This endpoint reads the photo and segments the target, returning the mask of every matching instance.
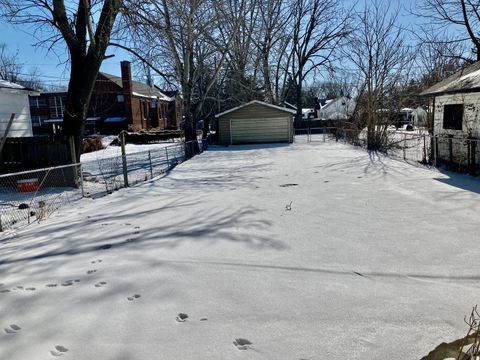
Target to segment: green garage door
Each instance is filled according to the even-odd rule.
[[[286,117],[276,118],[263,118],[235,119],[231,119],[231,138],[232,144],[257,143],[289,142],[290,134],[290,126],[291,116]]]

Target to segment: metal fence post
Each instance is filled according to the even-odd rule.
[[[129,186],[128,181],[128,172],[126,155],[125,146],[125,133],[123,130],[120,135],[121,150],[122,156],[123,178],[124,176],[124,186],[127,187]]]
[[[149,162],[150,170],[151,178],[153,178],[153,169],[151,156],[151,152],[149,149],[148,154]]]
[[[81,164],[79,164],[79,171],[80,181],[81,195],[83,199],[84,197],[84,192],[83,175],[83,169]]]
[[[422,161],[425,163],[427,163],[427,159],[426,142],[426,135],[421,136],[423,137],[423,157]]]
[[[168,147],[166,147],[165,150],[166,154],[166,158],[167,170],[170,170],[169,158],[168,153]]]

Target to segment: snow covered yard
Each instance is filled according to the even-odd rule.
[[[41,224],[19,231],[16,235],[0,239],[0,359],[47,359],[61,354],[66,359],[343,359],[419,359],[441,342],[463,337],[466,329],[462,319],[480,299],[479,225],[480,201],[480,182],[463,176],[418,167],[332,142],[297,143],[292,145],[238,146],[214,148],[176,167],[168,176],[95,200],[83,199],[76,209],[65,210]]]

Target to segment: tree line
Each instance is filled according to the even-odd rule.
[[[130,52],[140,65],[149,67],[160,80],[160,84],[180,91],[182,97],[186,140],[196,139],[195,123],[210,118],[216,113],[254,99],[276,104],[291,102],[297,107],[297,117],[301,117],[302,107],[312,107],[311,98],[319,94],[355,96],[358,104],[354,120],[361,126],[367,126],[369,147],[373,149],[382,147],[383,135],[376,130],[381,122],[379,110],[420,103],[415,94],[468,63],[480,59],[480,41],[478,35],[479,1],[453,0],[421,0],[417,8],[408,10],[418,23],[427,23],[414,31],[400,19],[401,9],[392,7],[388,1],[375,0],[353,5],[347,1],[319,0],[84,0],[75,1],[53,0],[0,0],[0,11],[4,19],[17,26],[31,29],[44,45],[50,48],[65,49],[69,59],[70,76],[64,120],[64,131],[76,138],[79,151],[86,114],[97,74],[109,47],[118,47]]]

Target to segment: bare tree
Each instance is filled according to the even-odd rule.
[[[80,158],[83,132],[88,106],[93,90],[96,78],[105,55],[115,20],[121,8],[123,2],[119,0],[105,0],[101,1],[79,0],[75,2],[60,0],[45,1],[41,0],[0,0],[0,11],[11,23],[19,25],[33,25],[44,36],[44,40],[50,42],[50,47],[61,42],[68,50],[70,65],[70,77],[63,124],[65,134],[73,136],[75,140],[77,162]]]
[[[283,50],[287,48],[281,44],[287,40],[287,45],[289,40],[285,30],[287,25],[290,20],[287,9],[287,0],[267,0],[259,2],[259,12],[260,12],[257,41],[256,41],[261,61],[263,79],[264,83],[264,100],[270,103],[280,102],[279,97],[274,95],[274,87],[277,87],[277,82],[272,80],[275,73],[280,71],[278,61],[287,55]],[[278,95],[278,90],[275,91]]]
[[[19,61],[18,55],[18,51],[14,53],[9,52],[6,43],[0,43],[0,79],[5,80],[12,82],[16,82],[18,80],[20,72],[22,67]]]
[[[348,23],[349,15],[342,11],[338,1],[332,0],[293,0],[291,3],[292,19],[292,37],[291,50],[293,54],[292,60],[290,64],[291,79],[295,87],[295,93],[297,109],[297,117],[302,117],[302,85],[307,76],[319,69],[324,68],[329,68],[333,59],[333,55],[348,33]]]
[[[470,42],[471,50],[476,57],[476,61],[480,61],[480,34],[478,30],[480,25],[480,1],[476,0],[424,0],[419,4],[415,4],[415,8],[410,11],[419,17],[427,19],[429,24],[433,25],[436,34],[443,33],[447,28],[450,33],[456,34],[452,37],[444,39],[444,43],[449,43]],[[465,53],[457,53],[456,55],[463,58]],[[438,41],[438,38],[432,41]]]
[[[228,52],[242,22],[245,5],[245,0],[236,1],[237,7],[232,7],[224,1],[214,0],[155,0],[135,4],[130,21],[132,33],[142,48],[137,49],[139,53],[150,58],[153,63],[161,63],[172,70],[181,89],[183,110],[185,121],[185,136],[187,141],[196,140],[195,124],[203,112],[205,103],[215,87],[228,59]],[[232,18],[236,19],[232,25]]]
[[[397,106],[397,100],[394,95],[400,85],[408,83],[409,67],[412,61],[411,52],[404,38],[405,31],[397,23],[399,9],[390,9],[389,5],[383,5],[379,0],[375,0],[365,4],[364,9],[356,14],[356,31],[350,35],[350,44],[346,49],[345,54],[354,65],[354,71],[361,76],[361,84],[359,90],[357,113],[359,126],[367,126],[367,147],[371,150],[379,150],[387,146],[388,136],[387,127],[393,123],[392,112]]]

